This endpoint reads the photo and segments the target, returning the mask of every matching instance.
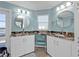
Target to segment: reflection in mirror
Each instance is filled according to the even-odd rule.
[[[16,17],[15,22],[16,26],[19,28],[24,30],[24,28],[28,27],[30,23],[30,21],[29,17],[25,16],[18,16],[20,17]]]
[[[16,18],[15,23],[17,27],[22,29],[23,27],[23,19],[19,18]]]
[[[6,15],[4,14],[0,14],[0,36],[5,36],[6,32]]]
[[[68,27],[72,25],[72,23],[74,20],[74,13],[70,11],[64,11],[60,13],[59,13],[57,17],[57,25],[62,28],[64,27]]]
[[[26,17],[25,18],[23,22],[24,24],[23,28],[25,28],[29,27],[30,23],[30,20],[28,16]]]

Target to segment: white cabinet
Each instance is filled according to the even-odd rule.
[[[51,36],[47,36],[47,51],[49,55],[54,56],[55,56],[55,39],[57,38],[52,38]]]
[[[53,48],[52,44],[53,46],[52,41],[53,41],[51,37],[49,36],[47,36],[47,51],[49,55],[53,55],[53,49],[51,48]]]
[[[47,36],[47,51],[49,55],[57,57],[71,57],[72,55],[72,46],[73,42],[68,40],[63,39],[55,37]]]
[[[52,37],[52,40],[54,40],[54,52],[55,50],[54,55],[55,57],[58,56],[59,52],[59,42],[57,37]],[[52,49],[53,49],[53,48],[52,47]]]
[[[11,56],[16,57],[14,56],[19,56],[23,55],[24,51],[23,53],[23,48],[22,44],[23,46],[22,40],[23,42],[22,37],[11,37]]]
[[[23,55],[34,51],[35,40],[34,39],[34,35],[29,35],[31,36],[21,36],[15,37],[11,37],[11,56],[14,57],[22,56]]]
[[[67,40],[58,38],[57,45],[55,45],[56,49],[55,48],[56,52],[56,55],[54,56],[61,57],[71,57],[72,55],[72,41]]]
[[[73,41],[71,41],[62,39],[58,42],[60,42],[59,45],[60,45],[60,49],[63,49],[61,50],[60,51],[61,55],[59,56],[61,56],[65,57],[63,56],[67,57],[71,57],[72,55],[72,47]]]
[[[34,50],[35,44],[35,40],[34,36],[24,36],[23,40],[24,48],[24,53],[26,54],[34,51],[35,49]]]

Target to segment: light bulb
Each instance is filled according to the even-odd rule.
[[[72,3],[71,2],[67,2],[66,5],[66,6],[70,6]]]
[[[21,13],[21,9],[18,9],[17,12],[20,13]]]
[[[58,11],[60,8],[58,6],[56,10]]]
[[[27,10],[27,16],[31,15],[30,14],[29,10],[28,12]]]
[[[63,9],[66,7],[63,5],[60,6],[62,10]]]
[[[22,13],[25,14],[25,10],[22,10]]]

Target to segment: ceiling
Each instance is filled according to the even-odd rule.
[[[33,10],[39,10],[48,9],[52,8],[61,3],[63,2],[61,1],[8,1],[6,2],[11,3],[19,6]]]

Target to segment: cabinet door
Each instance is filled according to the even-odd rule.
[[[59,56],[59,42],[57,37],[53,37],[54,47],[54,55],[55,57]]]
[[[29,45],[28,52],[33,52],[35,49],[34,50],[35,46],[35,40],[34,35],[30,35],[32,36],[28,36],[27,43],[28,47]]]
[[[60,57],[71,57],[72,55],[72,42],[68,40],[62,39],[60,38],[47,36],[47,51],[51,56]]]
[[[72,42],[68,40],[62,39],[59,41],[59,45],[60,49],[59,53],[61,53],[60,56],[65,57],[71,57],[72,55]],[[61,51],[61,49],[62,49],[62,50]]]
[[[55,45],[56,41],[55,43],[56,38],[55,37],[51,37],[51,53],[52,55],[50,56],[55,56],[55,51],[56,53],[55,49]]]
[[[47,37],[47,51],[49,55],[53,56],[53,42],[52,37],[48,36]]]
[[[50,56],[51,54],[51,39],[48,35],[47,37],[47,52]]]
[[[27,36],[22,36],[23,40],[22,39],[23,47],[23,53],[26,54],[28,53],[27,50],[29,46],[27,44],[27,38],[28,40]]]
[[[11,56],[13,57],[22,56],[24,54],[23,50],[23,46],[22,39],[23,41],[22,37],[12,37],[11,40]]]
[[[24,53],[26,54],[34,51],[35,42],[34,37],[35,36],[25,36],[23,40]]]

